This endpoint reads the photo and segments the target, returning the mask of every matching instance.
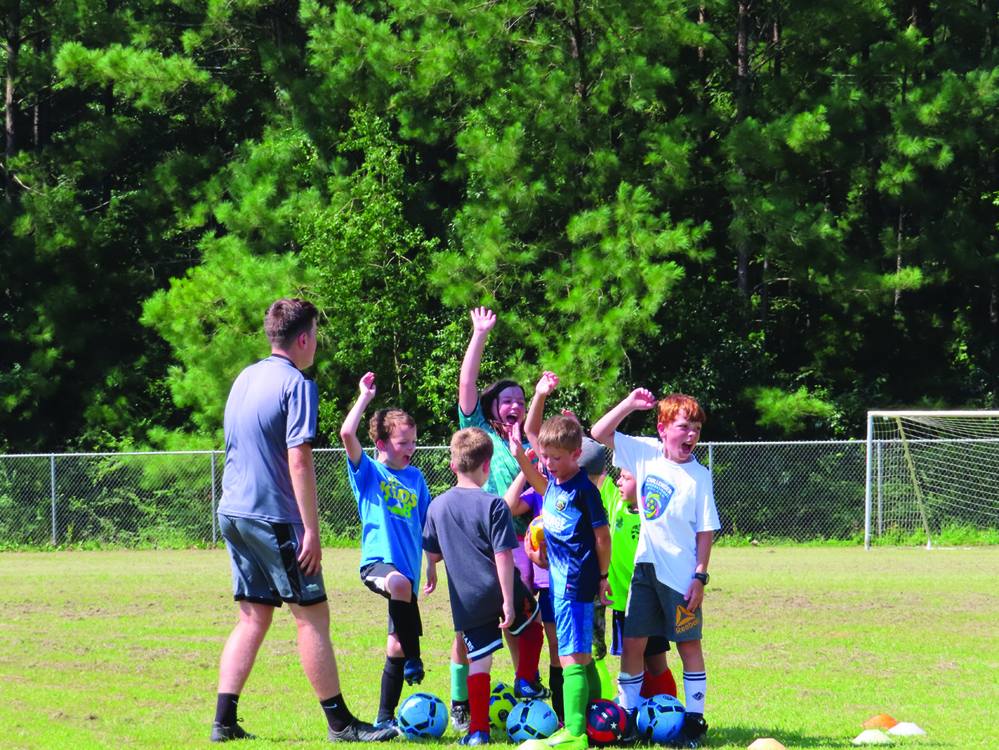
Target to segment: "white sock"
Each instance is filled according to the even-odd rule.
[[[706,672],[683,672],[684,693],[686,702],[686,713],[694,713],[703,714],[705,702],[707,680],[706,679]]]
[[[630,713],[639,707],[641,702],[640,693],[645,671],[632,675],[622,672],[618,675],[618,697],[620,706]]]

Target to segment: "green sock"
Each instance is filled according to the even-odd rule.
[[[467,681],[469,666],[458,664],[452,661],[450,664],[451,678],[451,698],[453,702],[468,702],[468,695]]]
[[[594,700],[601,697],[601,684],[600,675],[598,670],[596,661],[592,659],[586,666],[586,676],[588,687],[588,701]]]
[[[570,665],[563,668],[565,723],[566,728],[575,736],[585,735],[586,725],[586,718],[585,713],[589,691],[587,675],[587,667],[580,665]]]

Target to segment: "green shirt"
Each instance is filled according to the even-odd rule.
[[[608,476],[601,488],[601,495],[607,515],[611,538],[611,559],[609,571],[609,582],[613,598],[611,609],[624,612],[635,564],[635,557],[640,533],[640,516],[636,509],[632,509],[627,505],[613,480]]]

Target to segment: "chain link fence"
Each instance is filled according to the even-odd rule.
[[[214,511],[220,499],[224,453],[206,452],[21,455],[0,456],[0,547],[59,546],[179,547],[220,543]],[[808,541],[822,539],[851,539],[863,536],[865,503],[865,445],[863,441],[836,441],[832,442],[708,443],[697,446],[697,458],[712,471],[717,506],[724,526],[720,535],[736,535],[741,539]],[[327,544],[346,544],[360,539],[360,516],[348,482],[344,449],[327,449],[314,451],[323,535]],[[433,497],[454,485],[447,447],[419,447],[412,463],[422,470]]]

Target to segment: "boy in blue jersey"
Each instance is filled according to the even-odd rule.
[[[600,681],[591,657],[593,630],[593,602],[596,595],[606,605],[611,594],[607,578],[611,552],[609,531],[600,493],[578,465],[582,442],[582,428],[577,420],[567,414],[550,417],[542,426],[538,436],[539,452],[550,478],[544,496],[543,515],[550,581],[550,591],[555,617],[560,660],[563,670],[565,727],[544,741],[550,746],[562,750],[581,750],[588,747],[585,712],[588,699],[600,697]]]
[[[359,396],[343,423],[340,433],[349,460],[348,475],[357,502],[362,525],[361,579],[369,589],[388,599],[388,634],[385,665],[382,676],[378,726],[392,726],[404,683],[420,684],[424,676],[420,647],[422,627],[417,598],[419,588],[423,529],[430,500],[429,490],[421,471],[409,464],[416,447],[416,423],[409,414],[397,409],[380,410],[370,421],[369,434],[378,451],[376,461],[365,454],[356,435],[364,411],[376,395],[375,376],[369,372],[361,379]],[[437,583],[436,565],[428,560],[425,593],[430,595]]]
[[[378,729],[353,717],[342,696],[330,632],[330,614],[321,568],[322,557],[312,445],[316,435],[319,391],[301,372],[314,364],[318,311],[311,303],[298,299],[279,299],[267,309],[264,327],[272,350],[269,357],[245,368],[234,382],[225,408],[224,431],[226,450],[222,500],[218,510],[219,526],[230,554],[234,597],[239,606],[239,620],[226,642],[220,661],[216,715],[209,739],[215,743],[254,738],[238,725],[237,705],[262,643],[269,630],[275,609],[287,602],[296,621],[302,666],[327,718],[329,742],[387,740],[398,735],[393,729]]]

